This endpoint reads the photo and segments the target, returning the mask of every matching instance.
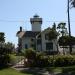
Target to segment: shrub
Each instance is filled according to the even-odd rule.
[[[24,55],[25,59],[27,59],[27,61],[23,62],[26,64],[24,65],[30,67],[34,66],[34,62],[36,58],[36,54],[35,50],[34,50],[30,48],[31,49],[26,49],[22,50],[22,54]]]
[[[36,57],[36,53],[33,49],[29,48],[31,49],[26,49],[23,51],[21,52],[23,53],[25,58],[30,59],[34,59]]]
[[[9,55],[2,55],[4,56],[0,56],[0,69],[4,67],[8,66],[9,61],[10,63],[10,59]]]
[[[3,67],[7,66],[10,61],[10,57],[8,53],[7,54],[7,49],[3,47],[0,47],[0,68]]]
[[[75,65],[75,57],[72,55],[56,55],[52,56],[51,54],[51,56],[47,55],[49,56],[46,55],[42,52],[35,52],[37,51],[30,49],[28,49],[23,52],[25,57],[26,59],[27,57],[27,67],[44,67],[57,66],[68,66]]]
[[[66,56],[61,55],[63,56],[57,56],[55,59],[54,65],[57,66],[68,66],[75,65],[75,58],[74,57],[70,55],[64,55]]]
[[[15,58],[17,57],[13,54],[8,55],[10,56],[10,64],[13,65],[17,63],[16,61],[19,60]]]
[[[47,67],[49,64],[47,55],[46,57],[45,54],[41,52],[39,53],[37,53],[36,58],[35,64],[37,64],[34,66],[39,67]]]

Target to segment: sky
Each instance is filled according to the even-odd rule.
[[[67,0],[0,0],[0,32],[4,32],[5,34],[6,43],[7,42],[11,42],[15,44],[17,47],[18,39],[16,36],[17,31],[18,31],[20,26],[24,27],[23,28],[23,30],[27,31],[31,30],[30,18],[31,18],[36,14],[37,14],[42,18],[43,18],[42,30],[46,29],[47,27],[51,27],[55,21],[56,25],[61,22],[66,22],[67,24]],[[75,8],[71,8],[73,9],[70,9],[70,13],[71,27],[71,33],[74,37],[75,35]],[[68,28],[68,26],[66,23],[66,27]]]

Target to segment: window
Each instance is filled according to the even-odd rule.
[[[45,39],[48,40],[49,38],[49,34],[45,34]]]
[[[41,39],[37,39],[37,44],[41,44]]]
[[[33,42],[34,40],[32,37],[31,41]]]
[[[28,49],[28,45],[26,43],[25,45],[25,49]]]
[[[46,50],[53,50],[53,43],[51,41],[50,43],[46,43]]]
[[[36,44],[31,44],[31,49],[32,47],[35,51],[36,47]]]

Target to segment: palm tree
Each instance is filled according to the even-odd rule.
[[[70,15],[69,10],[69,6],[70,2],[69,4],[70,1],[68,0],[68,8],[67,6],[68,12],[68,24],[69,32],[69,36],[71,36],[71,32],[70,23]]]
[[[71,38],[71,34],[70,21],[70,15],[69,11],[70,5],[71,3],[71,8],[74,7],[75,9],[75,0],[68,0],[68,8],[67,6],[68,10],[68,25],[69,31],[69,35]],[[70,49],[70,55],[72,51],[72,48],[70,44],[69,51]]]
[[[71,33],[70,22],[70,14],[69,10],[70,6],[70,2],[72,5],[74,1],[75,3],[75,0],[68,0],[68,7],[67,5],[68,13],[68,23],[69,33],[69,37],[71,37]],[[70,43],[69,47],[70,55],[72,52],[72,47]]]

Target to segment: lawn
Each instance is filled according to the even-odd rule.
[[[73,75],[75,75],[75,66],[69,66],[65,67],[50,67],[46,69],[50,72],[56,73],[58,75],[70,75],[68,74]]]
[[[19,72],[11,68],[8,68],[0,70],[0,75],[30,75],[32,74],[27,74]]]
[[[14,54],[10,54],[11,63],[10,61],[10,63],[14,65],[15,64],[21,61],[24,57],[23,56],[19,56]]]
[[[75,66],[70,66],[68,67],[53,67],[45,68],[48,72],[53,73],[55,73],[57,75],[75,75]],[[37,75],[35,74],[39,75],[38,72],[40,71],[36,71],[30,72],[30,70],[28,71],[20,72],[14,69],[10,68],[8,68],[0,70],[0,75]]]

